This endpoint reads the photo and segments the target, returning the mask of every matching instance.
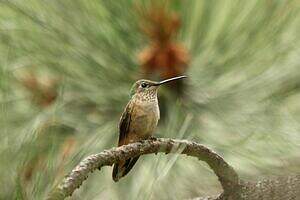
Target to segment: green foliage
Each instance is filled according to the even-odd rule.
[[[139,19],[135,11],[136,1],[124,0],[119,1],[79,0],[50,1],[32,0],[18,1],[0,1],[0,181],[0,199],[43,199],[55,184],[83,158],[89,154],[98,152],[116,145],[118,120],[123,108],[127,104],[130,87],[135,80],[141,78],[137,57],[138,52],[147,44],[147,40],[138,30]],[[191,60],[187,73],[189,77],[184,100],[176,100],[168,87],[159,91],[163,100],[164,117],[157,131],[157,136],[189,139],[206,144],[224,156],[226,160],[236,168],[243,178],[249,179],[263,175],[284,174],[300,171],[299,163],[295,163],[295,159],[299,160],[300,134],[300,47],[300,18],[298,1],[256,0],[247,1],[229,0],[192,0],[188,1],[170,1],[170,8],[181,14],[182,28],[178,37],[190,51]],[[177,199],[214,193],[219,190],[216,178],[208,168],[195,160],[175,155],[151,155],[142,157],[129,175],[118,183],[114,183],[111,178],[111,168],[107,168],[100,172],[95,172],[74,195],[72,199]],[[50,77],[58,80],[58,95],[53,104],[45,107],[33,103],[30,92],[24,86],[20,80],[29,71],[33,72],[42,81]],[[148,6],[150,1],[137,1]]]

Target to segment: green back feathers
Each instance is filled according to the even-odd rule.
[[[136,83],[134,83],[131,88],[130,91],[130,99],[136,92],[136,88],[137,90],[138,84]]]

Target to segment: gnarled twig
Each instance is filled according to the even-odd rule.
[[[89,156],[82,161],[73,169],[69,175],[65,177],[59,186],[52,192],[48,198],[48,200],[63,199],[68,196],[72,195],[75,189],[80,187],[83,181],[87,178],[89,173],[103,166],[111,165],[117,162],[141,155],[161,152],[170,153],[178,153],[185,154],[189,156],[197,157],[198,159],[206,162],[217,176],[224,190],[223,196],[238,188],[239,184],[239,179],[237,174],[229,164],[225,162],[223,158],[205,146],[190,141],[158,138],[154,140],[147,140],[103,151],[103,152]]]

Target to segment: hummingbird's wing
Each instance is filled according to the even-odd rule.
[[[131,115],[133,108],[131,101],[127,104],[127,105],[120,119],[119,126],[119,139],[118,146],[120,146],[126,144],[126,137],[128,136],[129,132],[130,123],[131,119]]]
[[[121,146],[125,144],[128,144],[129,136],[130,133],[129,132],[131,119],[131,115],[133,112],[133,108],[131,100],[127,105],[121,117],[119,124],[119,137],[118,146]],[[136,162],[138,160],[139,156],[137,157],[131,158],[124,161],[120,161],[119,163],[114,164],[113,170],[112,174],[113,180],[117,182],[120,178],[124,176],[129,172]]]

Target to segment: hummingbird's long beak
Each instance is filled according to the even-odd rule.
[[[158,86],[169,82],[174,81],[185,78],[187,78],[187,76],[177,76],[179,77],[175,77],[161,81],[154,84],[156,86]]]

